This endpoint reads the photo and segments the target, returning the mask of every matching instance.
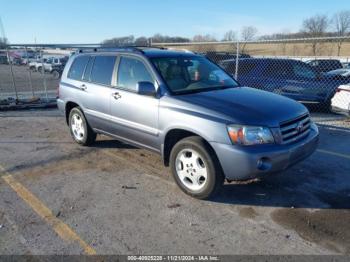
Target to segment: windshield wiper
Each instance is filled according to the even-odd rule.
[[[215,90],[221,90],[226,89],[239,87],[237,86],[239,85],[235,86],[232,85],[228,86],[217,86],[212,88]]]
[[[197,93],[203,92],[207,92],[211,91],[227,89],[232,88],[239,87],[237,86],[232,85],[228,86],[217,86],[206,88],[195,89],[185,90],[174,92],[175,95],[181,95]]]

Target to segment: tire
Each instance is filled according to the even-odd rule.
[[[55,79],[59,79],[60,78],[60,74],[57,70],[53,70],[51,73],[51,74],[54,80]]]
[[[192,136],[180,140],[173,148],[170,154],[170,166],[174,180],[181,189],[182,191],[191,196],[200,199],[208,199],[214,196],[219,192],[224,181],[224,176],[221,167],[214,151],[201,137],[196,136]]]
[[[79,144],[84,146],[88,146],[94,143],[96,139],[96,134],[92,129],[86,120],[86,119],[83,113],[79,107],[72,108],[69,114],[69,126],[71,135],[75,142]]]

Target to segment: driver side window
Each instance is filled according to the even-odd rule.
[[[144,81],[154,83],[154,81],[150,73],[146,67],[143,62],[137,59],[128,57],[121,57],[121,58],[118,69],[117,85],[118,87],[132,91],[136,91],[136,87],[138,82],[142,82]]]

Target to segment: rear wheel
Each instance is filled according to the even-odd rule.
[[[196,136],[192,136],[179,141],[172,149],[170,157],[170,165],[174,179],[180,188],[187,194],[199,199],[207,199],[217,194],[223,184],[224,178],[217,158],[213,150],[206,143],[202,138]]]
[[[60,74],[57,70],[53,70],[51,73],[53,78],[55,79],[59,79],[60,75]]]
[[[96,134],[91,128],[86,120],[84,115],[79,107],[75,107],[70,111],[69,118],[69,125],[71,134],[74,140],[79,144],[85,146],[91,145],[96,139]]]

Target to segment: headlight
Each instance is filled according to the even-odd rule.
[[[231,125],[229,126],[228,127],[228,133],[231,140],[233,144],[246,145],[266,144],[270,144],[275,142],[272,134],[269,128],[264,127],[252,126]]]

